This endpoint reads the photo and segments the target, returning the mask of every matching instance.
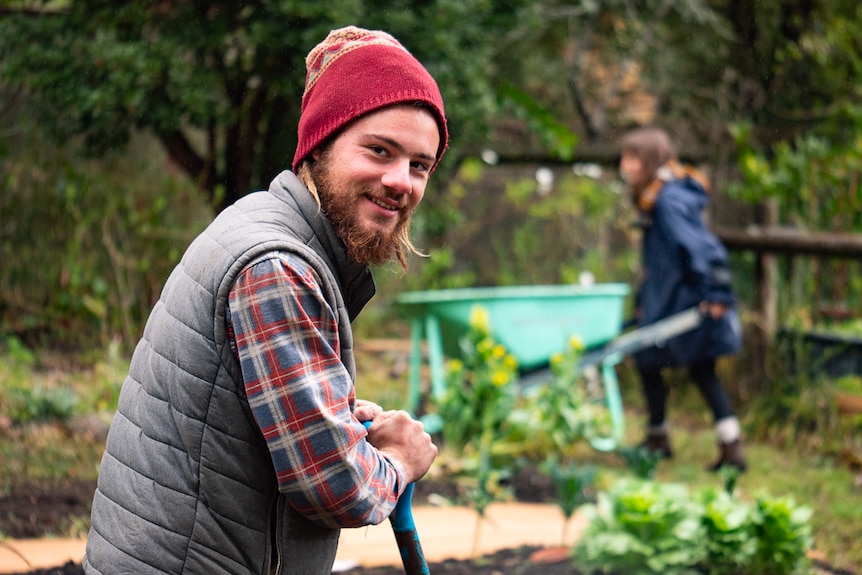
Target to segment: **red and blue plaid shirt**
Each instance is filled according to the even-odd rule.
[[[235,281],[229,296],[227,324],[232,347],[240,363],[248,399],[255,419],[268,445],[281,491],[294,509],[310,519],[334,527],[354,527],[382,522],[390,515],[405,485],[403,470],[367,442],[365,429],[353,415],[355,385],[341,360],[336,312],[325,298],[317,274],[309,264],[294,254],[279,253],[244,270]]]

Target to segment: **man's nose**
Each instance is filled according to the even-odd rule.
[[[412,190],[412,182],[410,172],[410,162],[405,160],[391,163],[380,179],[383,186],[391,190],[404,194],[409,194]]]

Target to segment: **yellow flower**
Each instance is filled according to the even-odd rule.
[[[517,369],[518,365],[517,361],[515,357],[511,355],[507,355],[504,360],[504,365],[508,368],[513,371]]]
[[[469,322],[472,328],[486,333],[490,332],[490,319],[487,310],[483,307],[478,305],[474,305],[471,310]]]
[[[576,335],[571,337],[569,341],[569,345],[573,350],[580,351],[584,350],[584,341],[578,336]]]
[[[461,360],[453,359],[448,362],[448,367],[449,371],[455,372],[459,372],[463,370],[463,364]]]
[[[492,354],[494,358],[501,358],[505,356],[506,355],[506,351],[505,347],[499,344],[498,344],[494,346],[492,350]]]
[[[509,375],[504,371],[500,370],[496,370],[492,375],[492,382],[495,386],[500,387],[506,384],[509,380]]]
[[[554,353],[550,358],[550,362],[551,366],[555,366],[560,364],[563,360],[563,354],[559,353]]]

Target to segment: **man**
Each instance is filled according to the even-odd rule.
[[[328,575],[334,561],[340,528],[376,524],[388,518],[405,487],[426,473],[438,452],[427,432],[404,411],[385,412],[378,406],[355,399],[351,322],[375,293],[369,267],[396,257],[405,266],[410,216],[422,199],[427,181],[447,147],[448,137],[442,99],[434,79],[399,42],[386,33],[350,27],[331,32],[307,57],[307,76],[293,170],[280,173],[267,191],[248,195],[222,213],[191,245],[168,280],[135,351],[103,456],[84,565],[87,573],[267,574]],[[361,420],[374,421],[367,433]]]

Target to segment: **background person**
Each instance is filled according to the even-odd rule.
[[[307,57],[307,76],[293,170],[280,173],[267,190],[248,195],[223,212],[194,240],[167,281],[132,358],[101,465],[84,563],[86,573],[187,574],[266,574],[329,575],[335,556],[340,528],[380,523],[390,515],[405,487],[425,474],[438,452],[422,425],[403,411],[384,412],[379,406],[355,400],[353,341],[350,323],[376,291],[368,266],[397,258],[405,266],[410,216],[422,198],[429,177],[447,147],[448,136],[442,98],[434,79],[400,43],[386,33],[350,27],[331,32]],[[360,420],[374,420],[367,433]]]
[[[666,409],[669,390],[662,374],[663,367],[684,366],[699,389],[713,415],[719,451],[718,459],[709,467],[714,471],[728,464],[744,471],[747,467],[741,444],[741,428],[728,396],[716,375],[716,358],[737,352],[741,346],[741,326],[736,312],[725,248],[707,228],[702,214],[708,202],[709,182],[702,173],[678,162],[668,135],[658,128],[642,128],[627,133],[621,140],[620,174],[627,183],[642,224],[642,278],[636,294],[638,326],[645,326],[693,306],[700,306],[706,317],[697,329],[669,340],[665,346],[650,348],[634,354],[649,415],[646,437],[642,445],[669,458],[673,455],[668,435]]]

